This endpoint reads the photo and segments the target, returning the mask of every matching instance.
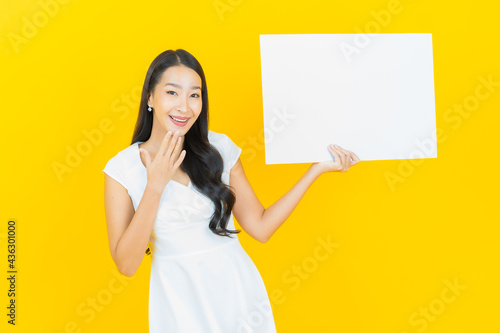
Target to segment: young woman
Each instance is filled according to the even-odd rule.
[[[207,86],[203,70],[198,61],[187,51],[179,49],[166,51],[157,56],[149,67],[143,87],[138,117],[131,145],[116,154],[105,166],[105,207],[110,251],[119,271],[126,276],[133,276],[150,246],[152,255],[149,297],[149,329],[151,333],[168,332],[196,333],[201,332],[221,333],[236,332],[270,333],[276,330],[270,303],[264,283],[255,265],[241,246],[234,228],[233,213],[244,231],[260,242],[267,242],[290,215],[309,187],[322,173],[332,171],[344,172],[360,161],[354,153],[338,147],[328,147],[335,160],[312,164],[303,177],[281,198],[266,210],[258,200],[245,174],[239,157],[241,150],[227,135],[208,130],[208,101]]]

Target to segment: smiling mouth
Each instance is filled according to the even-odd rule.
[[[178,122],[183,123],[187,122],[189,119],[190,118],[182,119],[176,118],[170,115],[169,116],[169,117]]]

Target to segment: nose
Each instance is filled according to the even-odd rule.
[[[177,110],[178,110],[183,113],[185,113],[187,110],[188,100],[188,96],[187,96],[183,98],[179,98],[179,104],[177,106]]]

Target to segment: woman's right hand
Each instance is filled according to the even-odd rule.
[[[148,151],[144,149],[140,148],[140,153],[144,156],[147,170],[147,186],[148,186],[162,193],[166,185],[170,181],[185,157],[187,151],[183,150],[179,153],[181,146],[179,132],[177,130],[174,134],[170,131],[165,135],[160,148],[153,161],[152,161]]]

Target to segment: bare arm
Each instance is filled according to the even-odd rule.
[[[261,220],[264,237],[264,241],[268,241],[280,226],[284,223],[294,210],[309,188],[320,175],[320,173],[316,172],[312,164],[298,181],[280,198],[273,204],[264,211]]]
[[[108,175],[105,175],[105,207],[110,251],[113,259],[119,271],[126,276],[133,276],[142,262],[149,240],[157,213],[161,196],[161,193],[152,189],[147,187],[135,214],[131,199],[124,187]]]
[[[236,202],[233,208],[233,214],[242,228],[251,236],[255,239],[261,242],[267,242],[275,232],[286,220],[291,214],[312,184],[320,175],[320,174],[312,164],[307,171],[289,191],[273,204],[269,208],[265,209],[255,194],[244,172],[240,158],[231,170],[230,177],[230,184],[235,190],[236,198]]]
[[[324,172],[335,171],[346,172],[350,166],[356,165],[360,159],[353,153],[340,148],[329,147],[336,160],[311,164],[307,171],[289,191],[273,204],[269,208],[265,209],[257,197],[250,184],[244,172],[242,164],[239,158],[230,172],[230,184],[234,189],[236,197],[236,201],[233,210],[233,214],[243,229],[252,237],[261,242],[267,242],[281,225],[282,225],[291,214],[314,181]]]
[[[141,150],[145,157],[148,176],[147,184],[141,200],[135,213],[131,199],[125,187],[108,175],[105,175],[105,209],[108,233],[109,245],[112,257],[119,271],[126,276],[133,276],[142,262],[151,234],[158,211],[161,196],[165,187],[184,159],[185,151],[180,152],[181,146],[178,140],[178,132],[173,135],[169,131],[163,141],[157,157],[152,162],[148,152]]]

